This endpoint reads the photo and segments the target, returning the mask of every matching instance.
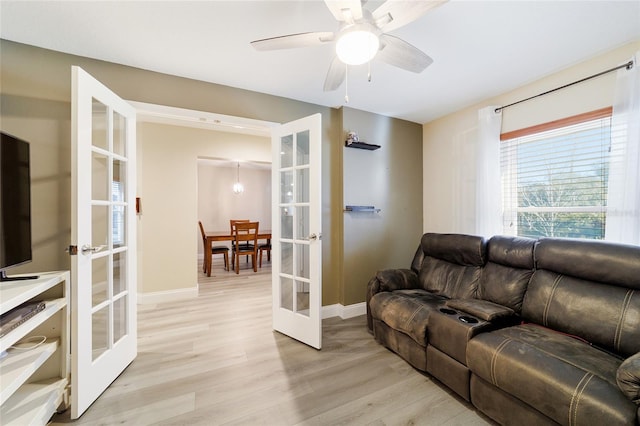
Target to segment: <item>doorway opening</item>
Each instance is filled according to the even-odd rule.
[[[151,104],[131,102],[138,112],[138,176],[141,211],[138,222],[139,248],[139,302],[148,303],[162,302],[162,297],[169,299],[196,297],[197,291],[199,254],[203,252],[198,220],[202,221],[207,231],[220,231],[229,230],[229,216],[217,222],[199,215],[199,200],[205,192],[209,203],[217,203],[220,209],[228,209],[231,204],[249,197],[247,192],[239,196],[232,192],[233,180],[219,198],[210,191],[201,191],[198,175],[199,164],[216,162],[220,166],[226,164],[236,167],[231,174],[235,181],[237,165],[240,160],[242,176],[248,176],[255,171],[244,167],[269,167],[272,160],[271,129],[276,124],[263,121]],[[188,286],[167,291],[167,276],[179,276]],[[169,251],[159,251],[157,247],[172,247]],[[270,216],[260,215],[261,221],[270,220]],[[227,166],[228,173],[233,170]],[[252,213],[248,219],[255,217]]]

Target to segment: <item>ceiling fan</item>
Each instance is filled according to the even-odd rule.
[[[325,0],[325,4],[339,23],[338,31],[332,32],[311,32],[287,35],[253,41],[249,43],[257,50],[273,50],[313,46],[336,42],[336,55],[330,65],[324,84],[324,91],[336,90],[346,78],[346,65],[359,65],[369,62],[375,57],[389,64],[418,74],[432,63],[433,59],[423,52],[405,41],[387,33],[417,19],[448,0],[421,1],[411,0],[387,0],[372,12],[362,7],[366,0]]]

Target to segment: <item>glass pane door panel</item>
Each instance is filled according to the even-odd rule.
[[[126,150],[126,118],[117,112],[114,112],[113,121],[113,152],[118,155],[125,156]]]
[[[305,316],[309,316],[310,299],[309,294],[309,287],[308,283],[296,281],[296,311],[297,313]]]
[[[287,135],[281,138],[281,168],[285,168],[293,166],[293,135]]]
[[[282,242],[281,245],[281,273],[289,275],[293,275],[293,244]]]
[[[289,278],[284,277],[280,277],[280,294],[281,298],[280,303],[280,307],[289,311],[293,311],[293,280]]]
[[[297,277],[308,278],[310,277],[309,250],[309,246],[306,244],[295,244],[296,250],[296,265],[295,274]]]
[[[309,226],[309,206],[301,206],[296,208],[296,221],[297,225],[296,230],[296,239],[302,239],[307,240],[310,233]]]
[[[127,312],[126,308],[127,298],[127,294],[114,302],[113,306],[114,314],[113,325],[114,339],[114,343],[116,343],[123,337],[127,335]]]
[[[296,134],[296,166],[305,165],[309,164],[309,150],[310,134],[308,130],[306,130]]]
[[[126,250],[125,252],[113,253],[113,296],[116,297],[122,292],[126,290],[126,274],[127,270],[126,259]]]
[[[108,296],[108,256],[103,256],[101,257],[92,259],[92,306],[95,306],[107,300]]]
[[[109,172],[108,168],[109,164],[108,157],[96,152],[92,152],[92,192],[91,196],[93,200],[108,201],[110,197],[109,184]]]
[[[109,310],[110,305],[107,305],[96,312],[92,314],[92,360],[95,360],[107,350],[109,346],[108,324]]]
[[[293,185],[294,187],[293,178],[293,171],[289,170],[290,171],[285,171],[281,172],[281,178],[280,182],[281,186],[281,196],[280,203],[289,203],[293,202]]]
[[[122,247],[126,244],[125,233],[126,228],[125,224],[126,218],[126,207],[122,205],[114,205],[112,209],[113,212],[112,217],[112,234],[113,248],[118,248]]]
[[[91,223],[92,229],[92,234],[91,247],[97,247],[109,244],[108,243],[109,229],[109,207],[105,205],[95,205],[91,207],[92,213]]]
[[[124,201],[125,187],[126,177],[125,173],[126,169],[126,163],[122,161],[115,159],[113,163],[113,179],[111,185],[111,201],[120,202]]]
[[[309,168],[305,168],[296,170],[296,202],[309,202]]]
[[[280,218],[281,222],[281,238],[286,239],[293,239],[293,213],[294,207],[281,207],[281,214]]]
[[[92,145],[107,150],[108,148],[108,123],[107,106],[95,99],[92,99]]]

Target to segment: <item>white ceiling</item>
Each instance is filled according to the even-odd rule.
[[[333,45],[266,52],[255,51],[248,43],[252,40],[308,31],[336,31],[337,23],[322,1],[90,1],[0,1],[0,36],[5,39],[74,54],[184,77],[232,86],[332,107],[344,105],[344,85],[335,92],[323,92],[322,87],[333,52]],[[392,33],[429,54],[436,61],[421,74],[413,74],[376,61],[372,65],[373,82],[367,83],[366,66],[351,67],[349,73],[349,107],[424,123],[485,99],[510,90],[634,40],[640,40],[640,1],[451,1]],[[369,1],[364,7],[374,9],[381,1]]]

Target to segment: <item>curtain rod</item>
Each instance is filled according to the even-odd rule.
[[[551,93],[571,86],[600,76],[617,70],[623,68],[629,70],[633,68],[634,64],[633,60],[629,61],[629,62],[598,73],[570,83],[527,98],[515,102],[495,109],[494,112],[497,113],[504,109],[530,100],[539,97],[546,95]]]

